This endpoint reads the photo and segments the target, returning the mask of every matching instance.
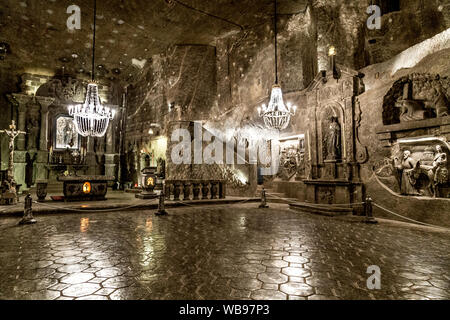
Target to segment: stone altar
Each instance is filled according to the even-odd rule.
[[[107,189],[109,181],[114,181],[115,177],[109,176],[60,176],[57,180],[63,182],[64,200],[67,201],[83,201],[106,200]]]

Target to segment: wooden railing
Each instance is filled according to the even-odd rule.
[[[179,201],[195,200],[216,199],[226,199],[226,180],[165,180],[165,193],[166,199],[170,200]]]

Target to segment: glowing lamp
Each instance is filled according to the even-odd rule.
[[[91,192],[91,186],[90,182],[85,182],[83,185],[82,190],[84,194],[90,194]]]

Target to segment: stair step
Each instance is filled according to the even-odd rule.
[[[331,206],[316,204],[301,202],[297,202],[295,203],[290,203],[289,205],[291,209],[315,214],[328,216],[332,216],[353,215],[353,208],[349,207],[343,207]]]

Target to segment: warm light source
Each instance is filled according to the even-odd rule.
[[[277,50],[278,46],[277,37],[277,0],[275,0],[275,17],[274,21],[275,39],[275,84],[272,89],[269,105],[267,107],[264,103],[262,107],[258,107],[258,113],[260,117],[262,117],[266,126],[271,129],[281,130],[286,129],[290,122],[291,116],[295,114],[297,106],[292,107],[291,104],[286,105],[284,104],[282,91],[280,86],[278,83],[278,57]]]
[[[83,193],[88,194],[91,192],[91,186],[90,182],[85,182],[83,185],[82,189]]]
[[[328,53],[329,56],[335,56],[337,54],[336,49],[334,46],[330,46]]]

